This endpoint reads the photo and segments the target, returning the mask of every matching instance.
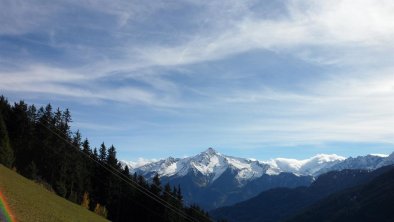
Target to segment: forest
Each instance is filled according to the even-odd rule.
[[[90,146],[89,140],[83,137],[79,131],[73,132],[70,125],[72,121],[71,113],[68,109],[62,110],[58,108],[54,109],[50,104],[43,107],[37,107],[33,105],[29,105],[22,101],[12,104],[4,96],[0,96],[0,163],[24,176],[41,184],[54,193],[113,221],[129,221],[133,220],[144,221],[211,221],[208,214],[196,205],[187,206],[184,202],[180,186],[171,186],[167,184],[162,184],[157,174],[152,181],[148,181],[140,175],[130,173],[128,167],[122,167],[117,158],[117,151],[113,145],[108,146],[103,142],[98,148]]]

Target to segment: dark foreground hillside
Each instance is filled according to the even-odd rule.
[[[11,105],[4,97],[0,95],[0,163],[9,168],[13,169],[21,175],[35,181],[39,181],[55,194],[76,204],[84,207],[115,222],[142,221],[210,221],[209,216],[197,206],[184,206],[183,197],[180,187],[162,184],[157,175],[151,182],[147,182],[141,175],[131,175],[127,167],[123,168],[117,158],[117,152],[114,146],[106,146],[103,142],[99,148],[91,147],[88,138],[84,139],[79,131],[73,132],[70,125],[72,121],[71,114],[67,108],[64,112],[58,108],[54,110],[50,104],[43,107],[36,107],[32,105],[28,105],[22,101]],[[0,181],[8,181],[9,177],[3,176]],[[24,195],[17,190],[15,195]],[[31,211],[31,215],[35,215],[35,211]],[[35,195],[33,191],[30,195]]]
[[[0,190],[6,198],[13,215],[14,215],[16,221],[20,222],[51,221],[67,222],[72,221],[78,222],[91,221],[109,221],[104,218],[78,205],[64,199],[49,191],[37,184],[8,169],[2,165],[0,165]]]
[[[366,184],[334,194],[310,207],[302,213],[287,222],[296,222],[300,221],[307,222],[312,222],[316,221],[325,222],[341,221],[352,222],[374,221],[385,222],[385,221],[390,222],[394,221],[394,170],[389,171]]]
[[[244,221],[263,221],[268,222],[281,221],[292,216],[297,213],[320,200],[327,197],[333,193],[368,182],[391,169],[393,168],[389,166],[370,172],[363,170],[346,170],[330,172],[322,175],[309,187],[299,187],[294,189],[284,188],[278,188],[266,191],[251,199],[229,207],[218,208],[210,213],[214,218],[221,219],[226,219],[229,221],[239,222]]]

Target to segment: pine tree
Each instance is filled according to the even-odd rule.
[[[181,203],[183,200],[183,195],[182,194],[180,185],[178,183],[178,189],[176,191],[176,196]]]
[[[163,195],[162,195],[164,200],[167,202],[170,202],[172,198],[171,189],[171,187],[169,183],[167,182],[164,187]]]
[[[126,165],[122,173],[124,173],[122,174],[128,177],[130,177],[130,171],[128,166]]]
[[[62,114],[62,122],[61,129],[59,129],[65,133],[65,135],[69,136],[71,133],[70,127],[70,123],[72,122],[71,114],[69,110],[70,109],[66,109]]]
[[[10,145],[10,143],[6,126],[1,113],[0,114],[0,163],[7,167],[11,168],[13,164],[14,160],[14,153]]]
[[[105,142],[103,142],[100,147],[99,152],[99,160],[103,162],[107,161],[106,160],[107,154],[107,149],[104,143]]]
[[[116,151],[114,146],[112,144],[111,147],[108,149],[106,159],[107,164],[108,164],[112,167],[117,167],[118,161],[116,157]]]
[[[7,99],[2,95],[1,97],[0,95],[0,112],[2,115],[4,119],[5,122],[8,117],[8,114],[11,109],[10,105]]]
[[[95,160],[99,160],[97,159],[99,158],[97,148],[94,148],[93,152],[93,156]]]
[[[14,152],[15,160],[14,165],[24,176],[27,165],[31,162],[33,139],[34,122],[31,121],[29,115],[29,107],[24,101],[16,102],[9,113],[9,120],[5,121],[7,126],[8,135],[10,140],[10,144]]]
[[[162,188],[161,187],[161,182],[158,174],[156,174],[153,178],[152,183],[150,187],[151,192],[156,195],[161,195]]]
[[[92,150],[91,150],[89,142],[87,138],[83,141],[82,146],[82,151],[86,154],[87,154],[91,156],[92,154]]]

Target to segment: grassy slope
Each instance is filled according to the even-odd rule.
[[[80,206],[64,199],[48,191],[42,187],[1,165],[0,166],[0,190],[6,198],[12,212],[15,217],[16,221],[21,222],[46,221],[62,221],[66,222],[73,221],[79,221],[83,222],[87,221],[98,222],[107,220]]]

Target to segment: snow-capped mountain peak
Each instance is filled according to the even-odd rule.
[[[277,171],[282,172],[289,172],[300,175],[314,175],[318,172],[323,168],[326,168],[334,165],[346,159],[345,157],[339,156],[335,154],[319,154],[315,156],[307,159],[302,160],[283,158],[276,158],[269,161],[263,162],[270,165],[272,169],[277,169]]]
[[[217,179],[227,170],[232,170],[236,175],[235,177],[241,185],[243,181],[259,177],[263,174],[266,173],[269,168],[267,164],[262,163],[258,161],[222,155],[212,148],[208,148],[208,149],[195,156],[183,158],[172,158],[172,157],[153,162],[137,167],[130,167],[131,171],[139,173],[147,177],[153,177],[156,173],[163,177],[179,177],[184,176],[190,173],[200,175],[206,177],[208,183],[212,183]],[[128,165],[128,162],[123,161],[124,164]],[[276,174],[279,172],[271,171]]]
[[[375,169],[381,166],[392,164],[394,163],[394,153],[389,156],[385,157],[381,155],[370,155],[353,158],[347,158],[334,154],[319,154],[310,158],[301,160],[285,158],[277,158],[266,161],[260,161],[223,155],[212,148],[208,149],[194,156],[183,158],[175,158],[171,157],[157,161],[151,162],[141,165],[133,164],[132,166],[129,162],[123,161],[123,165],[128,165],[131,171],[141,174],[148,178],[153,177],[156,173],[163,177],[181,177],[190,174],[200,177],[204,177],[204,183],[209,184],[220,178],[226,170],[232,174],[240,186],[250,181],[260,177],[264,174],[271,175],[276,175],[283,172],[287,172],[304,176],[308,175],[317,176],[323,173],[334,170],[351,169]]]
[[[233,170],[236,174],[236,178],[238,182],[242,183],[242,181],[261,176],[268,168],[268,166],[260,163],[258,161],[254,161],[242,158],[233,157],[220,154],[212,148],[210,148],[205,151],[189,159],[190,164],[192,169],[194,169],[198,172],[210,178],[210,182],[214,182],[218,178],[227,170]]]
[[[154,175],[159,174],[163,181],[168,182],[172,185],[181,185],[187,200],[199,200],[207,207],[217,207],[226,204],[232,204],[236,201],[241,201],[254,196],[267,189],[278,187],[286,187],[307,186],[318,176],[330,171],[348,169],[363,169],[372,170],[387,165],[394,164],[394,153],[389,156],[375,155],[370,155],[347,158],[333,154],[319,154],[310,158],[301,160],[284,158],[278,158],[267,161],[261,161],[224,155],[211,148],[208,149],[194,156],[182,158],[175,158],[171,157],[152,162],[148,160],[146,164],[139,165],[134,162],[129,167],[131,172],[135,172],[143,176],[147,179],[151,179]],[[212,195],[215,201],[206,201],[206,195]],[[142,159],[136,162],[143,162],[146,160]],[[127,165],[123,160],[122,164]],[[242,192],[242,196],[238,195]]]
[[[213,177],[213,181],[214,180],[218,177],[226,170],[227,166],[227,161],[226,161],[224,156],[218,153],[214,150],[214,149],[210,148],[205,151],[196,156],[195,156],[191,158],[190,159],[189,163],[192,168],[196,170],[203,175]]]
[[[202,154],[211,155],[215,155],[219,153],[214,149],[210,147],[211,148],[209,148],[203,152],[202,153]]]

